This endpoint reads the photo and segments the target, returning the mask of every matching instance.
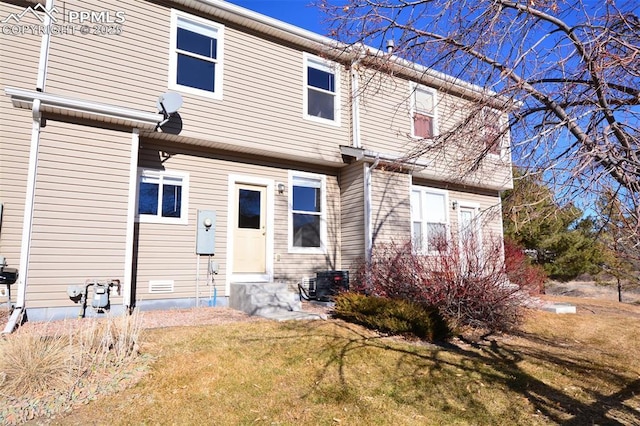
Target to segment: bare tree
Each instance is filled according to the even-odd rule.
[[[349,45],[365,44],[385,51],[387,40],[394,40],[394,57],[418,63],[476,85],[496,94],[496,99],[511,99],[520,105],[510,117],[512,139],[511,148],[515,163],[530,173],[540,173],[560,196],[594,202],[603,191],[616,192],[634,239],[640,234],[640,158],[638,153],[640,117],[640,23],[636,1],[488,0],[348,0],[332,5],[332,0],[321,0],[320,7],[325,10],[331,25],[331,36]],[[430,149],[425,145],[417,147],[415,155]],[[379,71],[386,72],[390,69],[380,61]]]

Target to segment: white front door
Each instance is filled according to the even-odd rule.
[[[461,260],[465,263],[471,260],[481,261],[482,257],[482,249],[479,218],[478,212],[479,208],[475,206],[468,206],[461,203],[459,207],[458,218],[459,241],[461,253]]]
[[[236,217],[230,219],[234,221],[233,236],[233,275],[242,274],[263,275],[267,273],[266,257],[267,247],[267,238],[266,201],[267,187],[259,185],[236,183],[234,191]]]

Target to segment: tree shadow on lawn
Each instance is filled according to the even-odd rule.
[[[398,403],[419,406],[426,400],[433,400],[435,391],[442,395],[442,409],[459,411],[462,418],[473,419],[475,415],[491,416],[487,404],[495,402],[484,400],[478,396],[487,385],[496,390],[507,389],[520,395],[532,405],[536,413],[557,424],[581,426],[587,424],[640,425],[640,407],[630,407],[627,401],[633,398],[640,404],[640,378],[634,379],[614,365],[608,365],[589,359],[588,354],[580,354],[578,347],[558,353],[554,348],[558,342],[541,340],[538,336],[521,333],[516,338],[525,340],[522,344],[487,340],[476,343],[456,339],[451,342],[434,345],[419,343],[411,347],[386,337],[370,334],[360,328],[341,321],[335,321],[336,325],[349,333],[327,333],[320,323],[307,323],[302,326],[317,328],[310,336],[318,337],[317,331],[324,334],[328,342],[317,357],[325,361],[316,378],[316,389],[311,389],[306,397],[324,384],[341,396],[360,392],[356,379],[359,365],[351,360],[361,350],[373,350],[391,351],[399,356],[394,369],[386,371],[387,381],[396,388],[393,397]],[[527,364],[539,373],[533,374],[525,370],[521,364]],[[298,331],[301,324],[285,325]],[[335,385],[330,383],[337,374],[339,383]],[[550,385],[555,380],[565,384]],[[606,393],[611,388],[618,389],[613,393]],[[515,400],[512,409],[519,409]]]

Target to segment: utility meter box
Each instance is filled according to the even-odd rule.
[[[216,218],[216,212],[212,210],[198,210],[196,244],[196,253],[202,255],[211,255],[215,254],[215,240]]]
[[[109,286],[96,283],[93,287],[92,307],[96,309],[104,309],[109,307]]]

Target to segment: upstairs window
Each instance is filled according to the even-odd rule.
[[[308,118],[338,124],[339,111],[338,110],[338,83],[337,66],[319,58],[305,55],[305,90],[306,106],[305,117]]]
[[[186,174],[157,170],[139,169],[139,190],[137,214],[140,222],[171,223],[187,224],[188,177]]]
[[[504,115],[498,110],[492,108],[484,107],[481,112],[482,128],[481,133],[482,143],[489,154],[497,155],[501,155],[502,149],[502,142],[505,131]]]
[[[174,10],[172,14],[170,71],[169,87],[181,91],[220,99],[222,95],[222,54],[223,26],[200,18],[184,14]]]
[[[303,173],[290,174],[290,242],[289,246],[291,252],[305,252],[320,253],[324,250],[326,230],[325,219],[325,184],[323,176]]]
[[[436,117],[435,111],[436,99],[436,93],[435,91],[422,86],[415,86],[412,96],[413,132],[414,137],[429,139],[433,138],[435,134],[436,125],[435,121]]]

